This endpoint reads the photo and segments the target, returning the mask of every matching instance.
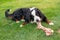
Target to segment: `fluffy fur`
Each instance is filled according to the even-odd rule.
[[[21,8],[16,10],[11,14],[9,14],[10,9],[6,10],[5,12],[5,16],[12,19],[14,21],[21,21],[19,20],[24,19],[26,21],[22,24],[24,25],[32,21],[33,22],[39,22],[43,21],[49,24],[50,24],[50,20],[49,22],[46,17],[38,8],[33,7],[31,8]]]

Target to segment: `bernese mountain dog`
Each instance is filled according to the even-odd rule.
[[[11,14],[9,14],[10,9],[7,9],[5,12],[5,16],[13,20],[13,21],[17,21],[16,22],[21,20],[22,19],[26,20],[25,21],[24,23],[19,26],[21,27],[26,24],[31,23],[29,22],[35,23],[43,21],[49,24],[49,25],[53,25],[53,23],[47,19],[47,17],[37,8],[33,7],[31,8],[20,8],[16,10]]]

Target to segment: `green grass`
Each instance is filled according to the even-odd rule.
[[[57,30],[60,28],[60,0],[0,0],[0,40],[60,40],[60,34],[55,31]],[[20,28],[19,25],[23,22],[18,23],[18,24],[10,20],[5,18],[5,10],[9,8],[13,11],[12,12],[16,9],[18,8],[22,8],[23,7],[36,7],[40,9],[47,17],[47,18],[53,22],[54,22],[55,25],[54,26],[50,26],[47,24],[43,22],[42,25],[46,27],[52,28],[55,32],[54,33],[53,35],[48,37],[44,35],[46,34],[41,30],[37,30],[36,27],[37,25],[36,24],[32,24],[28,23],[30,24],[23,26],[25,27]]]

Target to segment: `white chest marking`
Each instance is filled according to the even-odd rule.
[[[42,21],[41,20],[41,19],[38,15],[37,17],[36,13],[34,9],[33,10],[31,13],[34,17],[34,22],[38,22],[36,20]]]

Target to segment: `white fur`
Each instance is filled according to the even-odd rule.
[[[37,17],[36,13],[34,9],[33,10],[31,13],[34,17],[34,22],[36,22],[37,18],[40,22],[41,20],[41,19],[38,15]]]
[[[10,13],[12,11],[10,8]]]
[[[32,20],[30,23],[34,23]]]
[[[40,17],[36,16],[34,16],[34,22],[36,22],[37,18],[40,22],[41,21]]]
[[[30,8],[30,11],[34,9],[35,9],[35,7],[31,7],[33,8]]]
[[[21,21],[26,21],[23,19],[21,19]]]

